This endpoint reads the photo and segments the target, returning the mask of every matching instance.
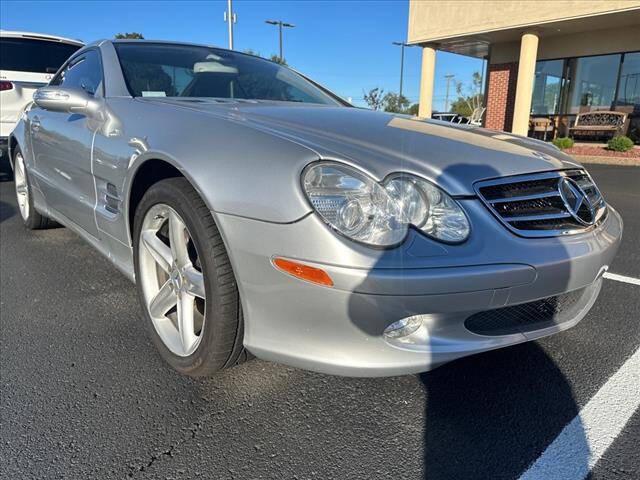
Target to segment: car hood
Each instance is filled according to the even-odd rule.
[[[380,181],[392,173],[401,171],[418,175],[434,182],[453,195],[474,195],[473,182],[490,178],[576,167],[580,165],[552,145],[528,138],[473,126],[459,125],[355,108],[269,102],[218,102],[206,100],[176,100],[162,99],[163,103],[171,103],[228,119],[285,138],[314,150],[320,158],[339,160],[365,170]]]

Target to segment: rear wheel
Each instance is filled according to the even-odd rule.
[[[192,376],[204,376],[235,364],[247,357],[242,345],[243,335],[242,314],[236,282],[225,247],[210,212],[198,194],[184,178],[172,178],[158,182],[146,192],[135,213],[134,226],[134,255],[138,293],[145,313],[146,322],[154,342],[164,359],[179,372]]]
[[[23,156],[19,148],[16,148],[16,152],[14,156],[14,178],[16,197],[18,208],[24,224],[29,229],[44,229],[56,226],[55,222],[41,214],[34,208],[32,192]]]

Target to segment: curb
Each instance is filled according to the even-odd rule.
[[[574,159],[581,163],[603,164],[605,165],[628,166],[633,166],[640,167],[640,158],[619,157],[597,156],[571,155]]]

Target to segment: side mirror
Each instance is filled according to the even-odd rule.
[[[88,114],[95,109],[95,100],[85,91],[81,89],[56,87],[57,86],[47,86],[39,89],[34,93],[33,98],[36,105],[46,110],[71,113]]]

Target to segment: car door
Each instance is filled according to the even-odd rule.
[[[94,212],[96,198],[92,167],[92,145],[95,132],[89,127],[93,124],[85,114],[49,111],[36,106],[29,113],[32,144],[35,158],[34,171],[49,208],[93,236],[97,238],[97,229]],[[103,96],[103,75],[100,54],[97,49],[89,49],[71,58],[50,84],[67,88],[81,88],[94,97]]]

